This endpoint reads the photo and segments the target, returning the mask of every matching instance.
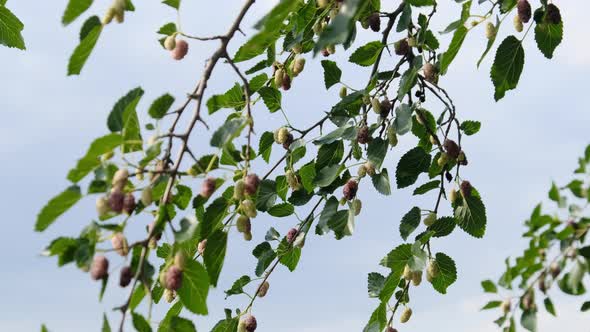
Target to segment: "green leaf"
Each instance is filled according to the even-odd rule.
[[[440,67],[440,71],[443,75],[447,73],[448,68],[457,55],[469,31],[466,27],[461,24],[457,29],[454,34],[450,44],[446,52],[441,55]]]
[[[322,168],[318,173],[314,181],[317,186],[322,187],[326,187],[328,186],[337,179],[339,175],[345,168],[343,165],[337,164]]]
[[[270,87],[262,87],[258,92],[262,98],[264,103],[269,110],[270,113],[273,113],[281,109],[281,103],[282,97],[281,93],[278,89]]]
[[[583,312],[585,312],[589,310],[590,310],[590,301],[587,301],[583,303],[580,310]]]
[[[69,0],[68,4],[62,18],[62,24],[67,25],[71,23],[89,8],[92,4],[94,0]]]
[[[148,113],[151,117],[155,119],[159,119],[163,118],[166,113],[167,113],[174,102],[175,98],[168,93],[161,96],[153,102],[149,109]]]
[[[233,332],[237,331],[239,322],[239,317],[234,317],[236,318],[228,318],[224,320],[219,321],[213,328],[211,332]]]
[[[563,21],[558,24],[554,24],[545,22],[536,25],[535,30],[535,39],[538,47],[545,57],[549,59],[553,57],[554,52],[557,47],[561,42],[563,38]]]
[[[173,8],[178,10],[180,5],[181,0],[164,0],[161,2]]]
[[[452,217],[443,217],[438,219],[437,219],[435,223],[429,227],[427,228],[429,229],[426,230],[435,232],[432,237],[444,237],[452,233],[456,225],[456,220]]]
[[[239,134],[246,124],[245,118],[238,117],[240,118],[234,118],[227,121],[220,127],[215,131],[211,138],[210,144],[214,147],[221,148],[231,141]]]
[[[405,267],[405,266],[413,255],[412,252],[412,244],[402,244],[397,247],[387,254],[387,256],[381,260],[380,265],[390,268],[393,272],[397,272],[401,274]]]
[[[244,275],[238,279],[234,282],[231,288],[225,291],[226,297],[226,298],[232,295],[235,295],[244,293],[243,287],[244,287],[251,282],[251,279],[248,275]]]
[[[387,153],[388,147],[388,142],[378,137],[369,142],[367,150],[367,157],[369,161],[373,163],[376,169],[380,169]]]
[[[497,293],[498,291],[496,286],[493,281],[489,280],[485,280],[481,282],[481,285],[485,293]]]
[[[378,273],[374,272],[368,274],[368,291],[369,297],[374,298],[378,297],[382,290],[385,283],[385,277],[382,275]]]
[[[559,189],[555,183],[553,182],[550,190],[548,196],[551,200],[559,203],[561,199],[559,191]]]
[[[288,203],[282,203],[272,206],[268,211],[268,212],[271,216],[276,217],[286,217],[292,215],[294,212],[294,206]]]
[[[112,134],[108,134],[93,141],[85,155],[85,156],[79,159],[76,166],[68,172],[67,178],[72,182],[77,182],[84,178],[84,177],[101,164],[100,159],[101,155],[112,151],[122,143],[122,136],[114,133]]]
[[[68,65],[68,76],[73,75],[79,75],[82,69],[93,50],[99,38],[102,31],[102,24],[99,23],[98,25],[94,25],[84,37],[74,51],[70,58]],[[87,20],[87,22],[95,22],[98,17],[92,17]],[[89,28],[86,24],[82,28]]]
[[[486,310],[493,309],[499,307],[502,303],[502,301],[490,301],[479,310]]]
[[[532,332],[536,332],[537,328],[537,324],[536,311],[534,310],[526,310],[528,311],[523,311],[521,318],[521,325],[527,330]]]
[[[410,211],[403,216],[399,226],[400,234],[403,240],[407,240],[408,236],[419,226],[421,217],[421,211],[419,207],[413,207]]]
[[[316,167],[313,163],[309,163],[305,165],[298,172],[301,179],[301,182],[306,192],[310,193],[314,190],[315,186],[314,184],[314,180],[316,176]]]
[[[323,31],[320,35],[318,40],[315,45],[314,50],[314,54],[316,54],[321,50],[325,48],[329,45],[334,45],[343,44],[348,47],[352,42],[356,34],[355,23],[357,15],[360,12],[368,5],[369,1],[355,0],[346,0],[338,14]]]
[[[320,235],[324,235],[329,231],[328,222],[334,215],[338,209],[339,203],[337,198],[333,196],[327,200],[323,210],[320,215],[320,218],[316,227],[316,234]]]
[[[439,188],[440,184],[440,180],[433,180],[422,185],[414,190],[413,195],[421,195],[426,193],[432,190]]]
[[[341,210],[335,212],[328,221],[327,225],[332,231],[333,229],[336,239],[339,240],[345,236],[349,236],[353,234],[354,228],[353,217],[352,219],[348,210]]]
[[[115,132],[122,131],[125,125],[124,120],[124,113],[128,106],[133,104],[136,105],[139,101],[139,99],[143,96],[144,92],[140,86],[128,92],[125,96],[124,96],[119,99],[114,106],[109,115],[107,121],[107,127],[111,132]]]
[[[321,145],[318,150],[318,154],[315,165],[314,169],[321,169],[327,166],[331,166],[340,162],[343,156],[344,152],[344,143],[340,140],[335,142],[328,144]]]
[[[164,25],[159,29],[157,33],[160,34],[168,36],[173,34],[178,31],[175,23],[173,23],[171,22]]]
[[[141,315],[135,312],[132,312],[132,322],[135,329],[139,332],[151,332],[152,330],[149,324],[145,318]]]
[[[359,48],[353,52],[349,58],[349,62],[351,62],[363,66],[369,66],[375,63],[376,60],[379,56],[383,50],[384,46],[380,41],[373,41]]]
[[[143,143],[141,135],[141,130],[136,110],[137,105],[141,97],[136,97],[134,101],[127,105],[124,110],[122,114],[123,127],[122,130],[123,139],[122,152],[125,153],[139,151],[143,149]]]
[[[169,322],[168,329],[164,329],[163,331],[172,332],[196,332],[196,329],[192,321],[188,320],[188,319],[176,316],[172,316],[174,317],[171,317]]]
[[[435,264],[437,265],[439,272],[437,276],[432,280],[432,284],[435,290],[445,295],[447,288],[455,282],[457,278],[457,272],[456,268],[455,263],[450,257],[442,253],[437,253],[435,257]]]
[[[395,128],[398,135],[403,135],[413,129],[412,118],[413,108],[407,104],[400,104],[395,110],[396,116],[393,124]]]
[[[263,242],[254,248],[253,252],[252,252],[254,256],[258,259],[258,262],[255,271],[256,276],[260,277],[264,273],[266,269],[272,262],[276,258],[276,254],[268,242]]]
[[[419,69],[414,66],[409,67],[404,73],[401,78],[397,96],[399,100],[403,100],[406,94],[408,94],[417,82],[418,70]]]
[[[204,263],[208,273],[210,282],[212,286],[216,287],[223,264],[226,252],[227,242],[227,233],[220,229],[216,229],[207,239],[207,247],[204,253]]]
[[[200,224],[200,238],[204,239],[208,237],[221,223],[221,221],[224,217],[229,206],[229,202],[223,197],[218,197],[208,206],[204,214],[204,217]]]
[[[107,318],[106,314],[103,314],[103,323],[102,327],[101,332],[111,332],[111,328]]]
[[[321,64],[324,70],[324,82],[327,89],[336,84],[340,82],[342,72],[334,61],[326,60],[321,60]]]
[[[406,0],[407,3],[413,6],[418,7],[427,6],[431,6],[435,4],[435,0]]]
[[[478,121],[472,121],[468,120],[462,122],[460,128],[466,135],[470,136],[475,134],[479,131],[481,127],[481,123]]]
[[[495,87],[495,100],[497,101],[501,99],[505,96],[505,92],[509,90],[515,89],[517,85],[524,66],[524,61],[525,53],[521,41],[514,36],[508,36],[500,45],[497,51],[496,56],[491,71],[491,75],[492,81]]]
[[[544,306],[547,311],[547,312],[556,317],[557,317],[557,315],[553,303],[549,297],[548,297],[544,299]]]
[[[244,91],[240,84],[236,83],[233,87],[221,95],[214,95],[207,101],[207,105],[209,114],[212,114],[223,108],[229,108],[240,109],[245,106]]]
[[[372,176],[371,177],[372,182],[376,190],[380,193],[384,195],[390,195],[391,193],[391,187],[387,169],[383,169],[381,172]]]
[[[260,211],[267,211],[272,208],[275,204],[277,198],[276,185],[275,181],[267,179],[260,182],[259,189],[256,204],[256,208]]]
[[[287,250],[288,246],[289,246],[285,238],[280,244],[278,251],[282,251],[284,252],[280,257],[280,263],[288,268],[292,273],[296,268],[301,256],[301,248],[293,247]],[[283,251],[288,250],[285,252]]]
[[[424,151],[421,147],[416,147],[402,156],[396,168],[396,180],[398,188],[405,188],[415,183],[420,173],[427,172],[430,164],[430,155]]]
[[[480,197],[473,192],[471,195],[463,198],[463,205],[459,206],[455,209],[455,218],[459,227],[469,234],[477,238],[481,238],[485,234],[486,224],[486,216],[485,207]]]
[[[24,25],[9,9],[2,5],[0,5],[0,44],[6,46],[10,48],[17,48],[22,50],[26,49],[24,40],[22,36],[21,32],[24,28]]]
[[[71,186],[64,191],[53,198],[44,206],[39,214],[38,214],[35,226],[35,231],[43,231],[49,227],[55,220],[79,201],[82,197],[80,187],[76,186]]]
[[[268,163],[272,151],[272,147],[274,143],[274,134],[271,132],[264,132],[261,137],[260,140],[258,150],[259,155],[261,155],[264,160]]]
[[[184,306],[193,313],[198,314],[207,315],[208,313],[206,302],[209,288],[209,277],[207,272],[203,266],[198,262],[194,260],[188,260],[185,268],[183,271],[183,276],[181,288],[178,290],[178,294]]]

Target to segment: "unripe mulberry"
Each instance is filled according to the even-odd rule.
[[[243,237],[245,241],[251,241],[253,237],[253,236],[251,232],[245,232],[247,233],[243,233]]]
[[[561,273],[561,269],[560,265],[556,262],[552,262],[554,263],[551,263],[550,268],[549,268],[551,276],[555,279]]]
[[[431,213],[430,213],[425,217],[423,221],[424,225],[428,227],[432,226],[435,222],[437,217],[436,215],[437,214],[433,212]]]
[[[407,39],[402,39],[394,43],[394,49],[396,54],[400,56],[404,56],[408,54],[410,50],[410,46],[409,45]]]
[[[299,248],[303,248],[305,244],[306,233],[304,232],[299,232],[299,234],[298,234],[293,242],[293,246]]]
[[[339,96],[340,98],[344,98],[346,97],[348,93],[347,94],[347,89],[344,85],[343,88],[342,86],[339,92]]]
[[[171,265],[167,270],[165,276],[165,283],[164,285],[166,289],[177,291],[181,286],[182,284],[182,270],[178,267],[174,265]]]
[[[286,235],[286,239],[288,243],[292,243],[295,239],[298,234],[298,229],[294,228],[290,228]]]
[[[431,63],[426,63],[422,68],[425,80],[432,83],[436,83],[438,80],[438,71],[436,67]]]
[[[532,15],[532,11],[530,3],[526,0],[519,0],[517,4],[517,9],[518,15],[523,23],[528,23],[530,20]]]
[[[323,30],[323,23],[320,19],[319,21],[314,24],[312,29],[314,33],[314,34],[319,35]]]
[[[118,23],[123,23],[125,18],[125,14],[124,10],[120,10],[115,13],[115,19],[117,22]]]
[[[487,39],[492,39],[496,34],[496,28],[493,23],[489,22],[488,22],[486,26],[485,33]]]
[[[256,330],[257,326],[257,322],[255,317],[249,314],[248,314],[241,319],[238,325],[238,332],[253,332]]]
[[[359,144],[364,144],[368,143],[370,139],[370,135],[368,126],[363,126],[359,128],[357,135],[357,140]]]
[[[187,262],[187,257],[183,250],[179,250],[175,255],[174,260],[174,265],[178,267],[180,270],[184,270],[186,266]]]
[[[281,85],[282,89],[286,91],[290,89],[291,87],[291,79],[289,75],[287,74],[286,73],[283,77],[282,83]]]
[[[176,37],[174,34],[167,37],[166,38],[164,42],[164,47],[166,50],[171,51],[175,49],[176,45]]]
[[[243,199],[244,197],[245,188],[245,184],[243,180],[238,180],[235,184],[233,198],[238,201]]]
[[[103,217],[107,215],[108,214],[110,210],[109,203],[109,199],[103,196],[100,196],[96,201],[96,209],[99,217]]]
[[[364,164],[360,166],[359,167],[357,172],[357,176],[360,178],[362,178],[366,176],[367,172],[366,166]]]
[[[329,5],[330,1],[331,0],[318,0],[317,3],[318,7],[321,8],[325,8]]]
[[[370,28],[375,32],[381,31],[380,30],[380,24],[381,22],[380,17],[378,12],[373,12],[368,18],[368,23]]]
[[[291,144],[293,143],[294,139],[293,135],[290,133],[289,133],[284,143],[282,144],[284,149],[288,150]]]
[[[109,7],[106,12],[103,18],[102,23],[103,25],[107,25],[111,23],[114,18],[116,14],[116,9],[113,7]]]
[[[386,98],[382,100],[380,104],[381,108],[380,116],[383,118],[386,118],[391,110],[392,109],[392,105],[388,98]]]
[[[114,190],[113,192],[112,190],[109,196],[109,206],[111,210],[117,213],[121,213],[123,209],[124,199],[124,195],[122,191],[118,190]]]
[[[253,195],[257,192],[260,181],[259,177],[255,174],[248,174],[244,180],[245,188],[245,193],[249,195]]]
[[[360,214],[362,207],[362,201],[359,199],[354,199],[352,202],[352,208],[354,211],[355,216],[357,216]]]
[[[545,274],[542,274],[538,281],[538,286],[539,290],[543,293],[546,293],[547,289],[546,281],[545,278]]]
[[[412,274],[412,283],[414,286],[418,286],[421,284],[422,278],[422,271],[414,271]]]
[[[164,296],[167,303],[172,303],[176,297],[176,292],[172,290],[166,289],[164,291]]]
[[[147,206],[151,205],[153,201],[152,194],[152,188],[150,187],[146,187],[146,188],[142,190],[141,197],[141,201],[143,205],[147,207]]]
[[[276,86],[279,87],[282,85],[284,74],[285,76],[284,71],[282,68],[279,68],[275,71],[274,76],[274,81]]]
[[[113,248],[118,254],[122,256],[126,256],[128,254],[129,250],[128,244],[126,239],[122,232],[118,232],[113,235],[111,239],[111,243]]]
[[[443,142],[443,147],[449,156],[454,159],[457,159],[461,151],[460,147],[458,146],[456,142],[450,139],[445,139],[444,144]]]
[[[283,127],[282,127],[277,130],[276,139],[276,143],[281,144],[285,143],[287,141],[289,133],[289,131],[287,128]]]
[[[136,205],[135,198],[133,194],[132,193],[128,193],[124,196],[123,205],[123,210],[125,214],[130,215],[132,214],[135,209]]]
[[[453,204],[454,204],[458,198],[457,191],[455,188],[452,188],[449,193],[449,199],[452,205]]]
[[[427,274],[427,278],[428,278],[431,283],[433,279],[437,277],[439,273],[439,269],[438,266],[434,260],[430,260],[427,266],[427,270],[426,268]]]
[[[377,114],[381,114],[381,104],[379,100],[380,99],[374,98],[372,99],[371,100],[371,104],[373,111]]]
[[[546,15],[545,17],[546,21],[552,24],[558,24],[560,23],[562,19],[560,11],[558,7],[552,3],[551,3],[547,5],[546,11]]]
[[[238,232],[243,233],[249,233],[251,230],[251,223],[250,219],[246,216],[240,215],[237,220],[236,225]]]
[[[390,146],[395,147],[398,143],[398,139],[395,127],[392,125],[390,125],[387,129],[387,134],[388,142]]]
[[[130,266],[125,266],[121,269],[120,274],[120,278],[119,283],[120,287],[125,287],[129,285],[133,277],[133,273]]]
[[[265,296],[267,293],[269,288],[269,284],[267,280],[260,285],[258,289],[257,296],[261,298],[265,297]]]
[[[401,323],[405,323],[409,321],[412,315],[412,310],[409,308],[405,308],[400,317],[400,321]]]
[[[112,180],[112,186],[118,188],[122,189],[125,185],[128,179],[129,175],[129,173],[127,169],[123,168],[122,169],[118,169],[115,173]]]
[[[216,188],[216,181],[213,177],[209,177],[204,180],[204,181],[201,186],[201,188],[200,195],[205,198],[209,198],[214,192]]]
[[[405,265],[402,276],[407,281],[411,281],[413,276],[413,274],[411,268],[410,269],[409,265]]]
[[[292,63],[292,71],[294,76],[296,76],[298,75],[304,70],[306,61],[305,58],[299,57],[297,57]]]
[[[301,188],[301,184],[297,175],[291,170],[287,170],[286,175],[286,179],[289,186],[292,190],[296,191],[300,189]]]
[[[369,176],[372,176],[376,174],[376,171],[375,166],[371,161],[367,161],[364,165],[365,166],[366,172]]]
[[[462,181],[462,183],[460,185],[461,192],[464,197],[470,197],[472,192],[472,187],[469,181]]]
[[[295,54],[299,54],[303,51],[303,47],[301,43],[296,43],[291,49]]]
[[[105,256],[101,255],[94,257],[90,269],[90,274],[92,279],[95,280],[100,280],[106,278],[108,274],[108,270],[109,264],[108,260]]]
[[[444,167],[449,160],[449,155],[447,153],[443,152],[440,156],[437,161],[437,163],[439,167]]]
[[[509,299],[507,299],[503,301],[501,305],[501,309],[504,314],[508,314],[510,312],[511,308],[511,303]]]
[[[181,40],[176,41],[176,43],[175,48],[171,51],[171,55],[174,60],[182,60],[187,54],[189,49],[189,45],[186,41],[181,39]]]
[[[205,239],[201,241],[198,243],[197,249],[197,251],[202,257],[204,254],[204,252],[206,248],[207,244],[207,239]]]
[[[351,200],[355,198],[358,189],[358,185],[357,181],[353,180],[349,180],[344,186],[343,188],[343,192],[344,198],[348,199],[346,200]]]
[[[522,32],[524,28],[523,23],[519,15],[516,15],[514,18],[513,22],[515,30],[518,32]]]
[[[257,214],[256,208],[254,202],[251,200],[247,199],[241,202],[241,208],[242,210],[246,215],[247,216],[251,218],[255,218]]]

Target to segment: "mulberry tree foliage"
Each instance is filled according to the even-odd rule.
[[[498,281],[485,280],[481,283],[484,291],[493,295],[494,299],[486,304],[482,309],[486,310],[499,309],[501,316],[494,322],[505,331],[516,331],[519,324],[528,331],[537,331],[537,313],[543,309],[553,316],[558,316],[559,312],[552,300],[552,296],[559,292],[580,298],[580,311],[584,312],[590,310],[590,300],[586,291],[590,254],[590,245],[587,240],[590,218],[588,214],[588,203],[590,199],[590,146],[587,146],[583,157],[579,158],[579,164],[571,181],[563,186],[559,186],[553,183],[548,194],[554,212],[547,214],[543,213],[542,205],[538,204],[525,224],[526,229],[523,237],[529,241],[529,245],[520,256],[505,261],[506,269]]]
[[[376,0],[283,0],[260,18],[242,45],[235,45],[234,37],[242,31],[244,19],[255,5],[255,0],[245,0],[238,12],[223,14],[234,17],[226,31],[214,36],[194,36],[173,21],[162,26],[154,39],[175,61],[191,56],[190,47],[211,47],[210,55],[193,90],[180,92],[165,91],[146,108],[140,106],[145,91],[139,86],[121,95],[107,115],[105,135],[95,139],[67,173],[71,185],[49,200],[39,213],[34,229],[42,233],[82,199],[96,200],[96,211],[88,211],[88,222],[70,225],[80,231],[56,238],[48,244],[45,253],[56,258],[59,266],[74,264],[99,284],[99,301],[105,296],[121,299],[119,320],[115,323],[103,316],[103,331],[131,324],[137,331],[196,331],[193,315],[211,315],[220,319],[212,331],[253,331],[264,324],[264,317],[254,318],[253,307],[269,290],[273,272],[281,268],[296,271],[307,237],[334,237],[338,240],[354,234],[356,220],[363,218],[361,197],[373,190],[386,197],[395,189],[412,188],[414,195],[427,195],[432,203],[421,207],[407,201],[407,212],[396,226],[403,241],[375,261],[382,270],[368,274],[368,294],[377,304],[363,331],[394,331],[411,318],[411,290],[422,284],[423,276],[436,292],[444,294],[458,278],[457,263],[437,245],[437,239],[458,231],[480,239],[485,233],[487,218],[482,195],[470,181],[461,177],[461,170],[468,165],[468,151],[463,151],[463,141],[479,131],[481,123],[463,117],[444,87],[444,80],[468,35],[489,40],[478,64],[492,48],[497,48],[490,75],[497,101],[517,85],[524,66],[525,52],[522,42],[533,28],[539,50],[550,59],[561,39],[562,23],[558,8],[544,0],[534,4],[522,0],[456,1],[456,15],[445,27],[431,24],[437,13],[437,0],[380,1]],[[323,72],[322,94],[340,94],[339,102],[319,112],[303,129],[292,126],[283,107],[283,97],[305,72],[306,61],[320,61]],[[78,75],[89,64],[93,49],[108,41],[100,37],[104,30],[114,28],[136,9],[131,0],[115,0],[102,17],[89,16],[81,27],[78,46],[73,50],[67,68],[68,75]],[[253,241],[252,252],[258,263],[228,286],[219,283],[230,241]],[[22,24],[10,14],[0,15],[0,41],[9,46],[22,46]],[[346,52],[350,66],[366,67],[366,76],[352,84],[342,82],[342,64],[330,59],[335,52]],[[289,223],[291,228],[283,234],[271,226],[264,239],[253,237],[254,220],[262,215]],[[61,22],[66,25],[77,21],[92,8],[92,0],[69,0]],[[209,79],[220,72],[235,74],[235,83],[218,92],[207,88]],[[227,287],[227,309],[208,307],[209,290],[216,287]],[[256,118],[281,111],[286,121],[274,128],[262,128]],[[182,14],[181,0],[163,0],[170,21]],[[208,151],[198,151],[188,140],[198,136],[210,144]],[[374,39],[366,44],[355,42],[358,30],[369,30]],[[496,42],[505,19],[515,22],[502,42]],[[233,307],[232,298],[246,295],[249,299],[245,307]],[[168,308],[165,317],[152,317],[155,305]],[[225,119],[218,128],[208,127],[209,118]],[[440,34],[453,34],[449,46],[439,42]],[[397,147],[399,139],[415,145],[407,151]],[[146,215],[153,220],[148,225],[133,221]],[[9,13],[0,0],[0,13]],[[569,240],[574,232],[562,236]]]

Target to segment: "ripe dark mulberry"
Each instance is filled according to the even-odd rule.
[[[174,265],[171,265],[166,272],[165,279],[165,285],[166,289],[177,291],[181,286],[182,284],[182,270],[178,267]]]
[[[126,266],[122,268],[120,272],[120,278],[119,283],[121,287],[125,287],[129,285],[133,277],[133,274],[130,266]]]
[[[462,181],[462,182],[460,185],[461,191],[464,197],[468,197],[471,196],[472,190],[472,186],[469,181]]]
[[[384,98],[380,103],[380,115],[382,118],[386,118],[389,114],[392,108],[392,105],[388,98]]]
[[[380,17],[378,12],[374,12],[376,13],[372,13],[368,18],[369,27],[375,32],[376,32],[380,31],[380,24],[381,22]]]
[[[291,144],[293,143],[294,139],[293,135],[290,133],[289,133],[284,143],[282,144],[284,149],[288,150]]]
[[[291,88],[291,79],[289,75],[285,74],[283,77],[282,83],[281,87],[282,85],[283,90],[287,91],[288,90]]]
[[[532,11],[530,3],[526,0],[519,0],[517,4],[517,7],[518,15],[523,23],[528,23],[530,20],[532,15]]]
[[[456,159],[458,158],[461,151],[460,147],[459,147],[455,141],[448,139],[446,139],[443,144],[444,149],[451,158]]]
[[[241,320],[239,325],[242,325],[244,330],[248,332],[253,332],[256,330],[257,326],[257,322],[256,318],[252,315],[248,314]]]
[[[91,278],[94,280],[100,280],[105,278],[108,274],[108,268],[109,264],[108,260],[105,256],[101,255],[97,256],[95,256],[91,265],[90,272]]]
[[[555,5],[551,3],[547,5],[546,14],[545,18],[547,22],[554,24],[558,24],[560,23],[562,19],[561,14],[559,8]]]
[[[124,203],[124,196],[123,192],[117,189],[115,189],[110,193],[109,198],[109,206],[111,210],[117,213],[121,213],[123,209]]]
[[[397,55],[404,56],[408,54],[410,50],[410,47],[408,43],[407,39],[402,39],[394,43],[394,46],[395,52]]]
[[[298,234],[298,230],[296,228],[292,228],[287,232],[286,237],[288,243],[292,243],[295,239]]]
[[[211,177],[207,177],[201,186],[201,190],[200,195],[205,198],[209,198],[214,192],[216,188],[216,180]]]
[[[370,139],[370,135],[368,126],[363,126],[359,128],[357,135],[357,140],[359,144],[364,144],[368,143]]]
[[[254,195],[257,192],[260,181],[259,177],[255,174],[248,174],[245,179],[244,181],[245,187],[244,189],[246,194],[250,195]]]
[[[354,180],[350,180],[344,185],[343,189],[343,193],[344,197],[348,200],[351,200],[355,198],[358,190],[358,183]]]
[[[175,60],[181,60],[185,57],[188,52],[189,47],[188,43],[184,40],[177,40],[176,43],[175,47],[171,52],[172,58]]]
[[[123,205],[123,210],[127,215],[131,215],[135,209],[136,205],[136,202],[134,197],[132,193],[128,193],[124,196]]]

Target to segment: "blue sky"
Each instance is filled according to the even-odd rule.
[[[175,18],[174,13],[156,0],[137,4],[138,12],[128,15],[125,25],[109,25],[80,77],[65,77],[67,60],[76,43],[81,20],[64,29],[59,22],[66,0],[48,2],[8,0],[8,6],[25,22],[26,53],[1,47],[0,108],[4,117],[0,125],[0,149],[4,157],[0,173],[4,239],[0,243],[3,262],[1,272],[0,331],[35,331],[44,321],[53,332],[98,330],[103,310],[108,313],[112,323],[117,323],[120,315],[109,310],[122,302],[127,292],[109,288],[104,303],[97,303],[98,285],[72,267],[57,269],[55,261],[38,255],[51,239],[63,234],[74,235],[94,217],[93,198],[83,201],[43,234],[32,233],[36,214],[47,200],[68,185],[64,175],[93,139],[106,133],[105,119],[115,100],[139,84],[147,91],[139,109],[145,112],[151,100],[167,91],[180,98],[194,86],[214,42],[192,43],[188,58],[174,63],[155,41],[157,28]],[[551,62],[538,52],[531,34],[526,41],[526,63],[518,90],[495,104],[489,74],[492,56],[488,56],[479,71],[474,64],[485,46],[482,29],[473,31],[442,83],[454,99],[461,119],[479,120],[484,124],[480,133],[463,141],[471,164],[463,170],[463,177],[470,180],[482,194],[489,214],[486,238],[476,241],[460,231],[434,244],[434,250],[445,252],[456,260],[460,278],[443,297],[427,286],[419,287],[412,297],[414,316],[402,331],[497,331],[491,322],[495,316],[477,311],[489,298],[481,294],[480,280],[498,276],[505,256],[517,253],[527,244],[519,239],[523,222],[537,202],[544,199],[552,179],[564,184],[575,166],[577,157],[589,142],[587,134],[590,117],[586,107],[587,79],[590,75],[590,65],[584,16],[590,9],[588,2],[560,1],[565,23],[565,39]],[[360,331],[377,303],[366,296],[366,273],[379,270],[378,261],[401,241],[397,229],[401,217],[414,205],[430,207],[434,197],[412,198],[411,189],[397,190],[389,197],[381,197],[369,186],[361,186],[360,194],[365,204],[354,236],[337,242],[331,235],[308,238],[299,267],[293,274],[282,268],[272,275],[269,295],[255,304],[254,312],[259,322],[259,331]],[[238,234],[233,234],[219,288],[209,295],[210,317],[183,316],[194,318],[199,331],[207,331],[223,314],[223,307],[243,307],[245,299],[224,300],[222,291],[243,274],[252,274],[255,262],[250,252],[270,225],[286,231],[295,221],[258,217],[254,223],[254,242],[244,243]],[[326,94],[318,62],[308,61],[306,71],[295,80],[292,90],[283,96],[285,110],[295,125],[306,126],[338,99],[336,87]],[[224,31],[242,1],[232,0],[205,2],[192,0],[183,5],[182,22],[186,32],[204,37]],[[583,331],[590,318],[577,313],[579,299],[558,296],[559,319],[542,315],[540,331]],[[346,64],[347,57],[340,48],[334,58],[344,70],[343,81],[354,86],[363,84],[368,70]],[[237,80],[227,66],[219,65],[210,84],[211,92],[223,92]],[[449,0],[440,6],[440,18],[433,23],[441,28],[458,16],[459,6]],[[281,119],[277,113],[269,117],[260,110],[254,114],[258,131],[274,128]],[[400,155],[415,145],[415,139],[405,135],[387,163],[391,173]],[[269,0],[259,0],[243,26],[251,26],[274,2]],[[207,149],[207,133],[201,129],[191,143],[195,149]],[[93,5],[91,12],[103,13],[108,2]],[[377,38],[373,35],[360,35],[358,45]],[[505,24],[500,34],[512,33],[511,24]],[[431,111],[440,112],[440,105],[428,104]],[[222,120],[222,115],[208,121],[211,126]],[[165,306],[161,306],[154,319],[159,319]],[[138,220],[138,230],[148,221]]]

